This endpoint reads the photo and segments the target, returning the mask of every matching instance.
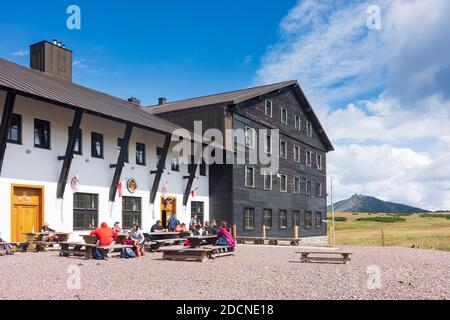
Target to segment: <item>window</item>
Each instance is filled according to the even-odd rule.
[[[323,187],[321,182],[317,182],[316,185],[316,197],[322,197],[323,195]]]
[[[288,114],[286,109],[282,108],[279,109],[281,109],[281,113],[280,117],[281,121],[282,124],[287,125],[288,123]]]
[[[283,192],[287,192],[287,176],[282,174],[281,176],[280,174],[280,191]]]
[[[308,151],[307,149],[306,154],[306,164],[307,166],[311,166],[311,158],[312,160],[311,155],[311,151]]]
[[[311,122],[308,121],[306,124],[307,131],[307,135],[310,137],[312,137],[313,133],[312,126]]]
[[[136,143],[136,164],[145,166],[146,164],[146,148],[145,144],[141,143]]]
[[[254,184],[254,170],[256,170],[252,167],[247,167],[246,165],[245,170],[245,186],[248,187],[252,187],[252,189],[255,185]]]
[[[141,198],[135,197],[122,197],[122,225],[124,229],[130,229],[133,224],[135,223],[141,226],[141,219],[142,213]]]
[[[118,138],[117,143],[117,151],[119,155],[123,144],[123,140],[122,138]],[[129,162],[129,151],[127,146],[127,149],[125,153],[124,162],[127,163]]]
[[[203,158],[202,157],[201,163],[199,165],[199,172],[201,176],[206,176],[206,164]]]
[[[287,229],[287,210],[279,210],[279,228],[282,229]]]
[[[255,229],[254,212],[254,208],[245,208],[244,211],[244,230],[253,230]]]
[[[322,170],[322,160],[321,155],[317,154],[316,155],[316,167],[318,170]]]
[[[295,115],[295,130],[299,131],[300,133],[301,129],[301,119],[299,115]]]
[[[75,193],[73,197],[73,226],[74,230],[90,230],[95,229],[98,225],[98,194]]]
[[[265,138],[266,142],[265,140],[264,150],[267,154],[271,154],[272,152],[272,138],[270,133],[267,133]]]
[[[91,156],[95,158],[103,158],[104,156],[103,139],[103,135],[98,133],[92,132],[91,135]]]
[[[306,190],[305,188],[306,195],[311,195],[311,181],[307,180],[306,181]]]
[[[316,211],[316,218],[315,225],[317,229],[323,228],[322,227],[322,213],[318,211],[317,213]]]
[[[174,171],[179,171],[179,153],[174,151],[172,152],[171,165],[171,170]]]
[[[158,169],[159,163],[160,161],[164,152],[164,149],[159,147],[157,147],[156,154],[156,165]],[[164,170],[165,168],[165,163],[164,165]]]
[[[75,139],[74,152],[74,154],[81,155],[82,155],[82,133],[81,129],[79,129]],[[72,133],[72,127],[69,127],[68,130],[69,139]]]
[[[197,214],[196,215],[201,224],[204,224],[204,202],[192,201],[191,204],[191,215]]]
[[[310,229],[312,226],[312,213],[310,211],[306,211],[305,214],[305,227],[306,229]]]
[[[265,115],[269,117],[272,117],[272,101],[268,100],[265,100]]]
[[[299,163],[300,161],[300,148],[299,146],[295,146],[294,144],[294,161]]]
[[[272,190],[272,172],[268,170],[264,170],[263,172],[264,182],[264,189],[267,190]]]
[[[256,131],[254,128],[246,127],[245,128],[245,142],[247,147],[251,148],[255,148],[255,143]]]
[[[50,149],[50,122],[43,120],[38,119],[34,119],[34,146],[38,148]]]
[[[300,179],[299,177],[295,177],[294,180],[294,193],[300,193]]]
[[[282,140],[280,140],[280,157],[286,159],[287,157],[287,142]]]
[[[266,226],[267,229],[271,229],[272,227],[272,209],[264,209],[263,212],[263,225]]]
[[[295,226],[299,227],[300,225],[300,211],[296,210],[294,210],[292,216],[292,223],[293,229]]]
[[[8,135],[7,140],[9,143],[22,144],[22,120],[21,115],[12,113],[14,114],[12,114],[11,124],[8,131]]]

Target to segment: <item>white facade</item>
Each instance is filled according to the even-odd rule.
[[[11,201],[12,185],[44,186],[44,197],[43,220],[49,223],[52,228],[64,232],[72,232],[71,240],[81,241],[79,234],[87,234],[89,230],[73,232],[73,192],[68,184],[65,190],[64,199],[57,199],[56,193],[57,185],[63,161],[58,161],[58,156],[64,156],[68,139],[68,128],[72,123],[74,111],[17,95],[13,113],[22,115],[22,144],[7,144],[0,181],[0,233],[7,242],[11,237],[11,220],[12,214]],[[191,215],[191,201],[204,202],[204,219],[209,220],[208,175],[200,176],[198,170],[192,187],[197,189],[195,198],[190,197],[187,206],[183,208],[182,202],[187,180],[182,177],[188,175],[186,164],[180,164],[180,171],[171,171],[171,151],[167,154],[166,169],[163,173],[154,205],[150,205],[150,192],[155,175],[149,172],[156,169],[156,149],[164,145],[164,136],[156,133],[134,127],[129,144],[129,163],[125,163],[122,173],[123,195],[142,198],[142,229],[147,232],[160,216],[161,188],[167,181],[169,196],[176,197],[178,219],[182,222],[188,223]],[[115,170],[109,166],[116,163],[118,157],[117,140],[124,136],[125,124],[90,115],[84,114],[81,124],[82,136],[82,155],[74,155],[68,179],[78,172],[80,180],[79,192],[99,195],[99,210],[98,223],[106,222],[111,226],[116,221],[122,222],[122,199],[117,196],[114,203],[109,202],[109,190]],[[51,127],[51,150],[34,147],[34,118],[50,121]],[[104,145],[104,159],[91,158],[91,132],[103,133]],[[136,142],[146,144],[146,166],[136,165]],[[137,191],[133,194],[128,193],[125,182],[129,178],[133,178],[137,183]],[[3,110],[6,93],[0,90],[0,117]]]

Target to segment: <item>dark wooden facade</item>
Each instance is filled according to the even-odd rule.
[[[263,216],[264,209],[272,209],[272,228],[267,230],[267,237],[293,237],[293,213],[299,212],[299,237],[326,236],[326,224],[322,221],[326,220],[326,154],[331,148],[325,145],[320,138],[318,127],[311,116],[311,108],[298,86],[289,86],[284,88],[240,102],[234,105],[219,104],[197,108],[159,114],[158,115],[187,128],[193,131],[193,120],[202,120],[203,131],[210,128],[227,129],[244,129],[248,127],[256,129],[279,129],[280,139],[287,142],[287,159],[280,158],[279,167],[279,173],[287,175],[288,184],[287,192],[280,192],[280,180],[275,174],[272,178],[272,190],[264,190],[263,165],[250,165],[255,168],[255,186],[251,188],[245,186],[245,165],[213,165],[209,167],[210,203],[210,217],[218,220],[225,219],[237,226],[238,235],[244,236],[260,236],[262,232]],[[252,208],[254,212],[254,228],[244,228],[244,208]],[[279,224],[279,210],[287,210],[287,228],[281,228]],[[266,100],[272,101],[272,117],[265,116],[265,105]],[[287,109],[288,119],[287,125],[281,123],[281,108]],[[294,145],[300,146],[300,162],[294,161]],[[313,152],[311,167],[306,165],[306,150]],[[301,180],[299,193],[294,192],[294,176]],[[295,129],[295,114],[301,118],[301,130]],[[321,170],[317,169],[315,154],[320,154],[322,165]],[[312,137],[307,135],[307,122],[312,123],[313,127]],[[307,226],[305,220],[306,212],[311,212],[311,226]],[[306,179],[311,182],[311,195],[306,195]],[[316,189],[320,182],[324,194],[318,197]],[[273,140],[273,146],[278,143]]]

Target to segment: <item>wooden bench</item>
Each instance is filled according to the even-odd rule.
[[[228,247],[216,246],[210,246],[208,247],[204,247],[192,248],[188,247],[168,248],[161,248],[159,251],[163,253],[162,260],[188,261],[198,261],[203,262],[209,259],[213,259],[224,256],[234,255],[234,251],[228,251]]]
[[[88,260],[92,258],[94,250],[98,248],[104,252],[105,256],[109,257],[111,253],[120,253],[122,248],[133,248],[133,245],[125,245],[115,244],[107,246],[100,246],[96,244],[78,243],[74,243],[64,242],[60,244],[60,256],[69,257],[70,255],[77,256],[84,256],[84,258]]]
[[[317,261],[318,262],[341,262],[347,264],[351,259],[350,257],[352,253],[351,252],[335,251],[301,251],[296,253],[301,255],[300,262],[304,263],[309,262]],[[342,257],[337,257],[340,255]]]

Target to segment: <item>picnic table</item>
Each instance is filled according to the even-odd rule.
[[[179,238],[180,234],[180,232],[152,232],[148,233],[144,233],[145,240],[149,242],[149,241],[160,240],[170,239]]]
[[[98,240],[96,236],[88,235],[80,235],[83,239],[85,243],[91,244],[95,244],[99,241]],[[128,235],[123,233],[120,234],[119,233],[115,241],[117,244],[121,244],[123,241],[127,239]]]
[[[28,244],[25,250],[22,243],[21,245],[23,249],[22,251],[26,251],[26,249],[36,250],[37,252],[44,251],[48,246],[52,246],[61,242],[67,241],[71,233],[59,232],[37,232],[33,233],[23,233],[25,236]],[[43,237],[51,234],[58,236],[58,241],[42,241]]]
[[[350,260],[351,252],[337,251],[311,251],[303,250],[305,251],[296,252],[297,254],[301,254],[300,262],[304,263],[307,262],[311,262],[315,261],[322,262],[342,262],[347,265]]]
[[[112,253],[116,253],[120,252],[122,248],[133,248],[133,245],[128,245],[114,244],[107,246],[100,246],[96,244],[83,243],[71,242],[64,242],[60,244],[60,256],[69,257],[70,255],[77,256],[84,256],[85,259],[88,260],[92,258],[94,250],[98,248],[104,251],[105,255],[108,256]]]
[[[159,250],[163,253],[162,260],[188,261],[198,261],[203,262],[209,259],[214,259],[220,257],[226,256],[230,256],[234,255],[234,251],[230,251],[227,246],[206,246],[202,247],[181,247],[163,248]]]
[[[189,240],[190,246],[192,248],[197,248],[203,245],[215,245],[216,242],[218,238],[216,235],[212,235],[214,236],[190,236],[185,239]]]

